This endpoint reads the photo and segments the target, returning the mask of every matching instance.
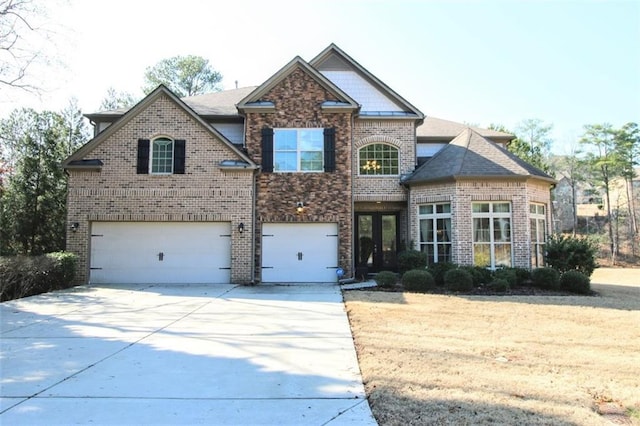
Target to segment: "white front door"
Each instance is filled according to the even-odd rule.
[[[337,277],[336,271],[338,267],[338,225],[334,223],[265,223],[262,228],[262,281],[287,283],[294,282],[337,282]]]
[[[94,222],[92,226],[90,268],[90,283],[226,283],[230,282],[231,236],[231,227],[229,222]]]

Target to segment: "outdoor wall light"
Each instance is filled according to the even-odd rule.
[[[76,232],[79,227],[79,223],[77,222],[73,222],[70,227],[70,229],[74,232]]]
[[[296,211],[299,215],[300,214],[304,212],[304,207],[305,207],[303,202],[299,201],[296,205]]]
[[[244,223],[240,222],[242,223],[239,223],[237,228],[239,233],[242,234],[244,231]]]

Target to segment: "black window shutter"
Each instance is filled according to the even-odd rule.
[[[324,168],[325,172],[334,172],[336,167],[335,140],[335,128],[324,128]]]
[[[175,174],[185,174],[185,148],[186,144],[185,140],[174,140],[174,149],[173,172]]]
[[[137,156],[137,174],[149,174],[149,157],[150,141],[147,139],[138,139]]]
[[[273,129],[269,128],[262,128],[262,172],[273,172]]]

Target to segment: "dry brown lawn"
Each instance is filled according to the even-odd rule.
[[[536,424],[571,425],[640,424],[640,269],[598,269],[591,280],[599,296],[455,296],[369,291],[345,291],[345,298],[366,390],[373,413],[380,425],[483,424]]]

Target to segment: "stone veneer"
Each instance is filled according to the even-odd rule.
[[[248,112],[246,116],[246,145],[249,155],[257,164],[261,164],[262,155],[261,150],[262,128],[335,128],[336,171],[327,173],[261,173],[257,176],[256,191],[256,232],[255,236],[256,254],[255,264],[258,272],[261,265],[261,228],[263,223],[278,222],[325,222],[338,224],[339,242],[338,254],[339,266],[343,268],[346,276],[350,276],[352,261],[352,191],[351,166],[352,150],[351,146],[352,124],[351,112],[331,113],[322,111],[321,106],[324,101],[339,100],[302,69],[298,68],[287,75],[274,87],[262,96],[260,100],[274,102],[276,112],[268,113],[258,113]],[[303,202],[306,206],[303,214],[296,214],[296,202]]]
[[[78,231],[68,234],[67,249],[79,256],[77,283],[85,283],[89,278],[89,262],[91,221],[230,222],[232,231],[231,250],[231,281],[235,283],[250,283],[253,279],[251,237],[252,233],[253,175],[252,170],[224,171],[217,166],[222,160],[235,159],[239,156],[168,97],[162,95],[86,155],[84,159],[100,159],[104,164],[100,172],[70,170],[68,188],[68,227],[75,222],[79,223]],[[186,140],[186,169],[184,175],[152,175],[136,174],[137,142],[138,138],[151,139],[160,136]],[[241,234],[235,231],[239,222],[244,224],[245,232]]]
[[[416,249],[419,242],[418,205],[427,203],[451,202],[452,226],[452,261],[458,264],[473,265],[473,230],[471,203],[479,201],[510,201],[512,206],[512,243],[513,267],[530,268],[531,252],[529,209],[530,203],[538,203],[546,205],[547,223],[547,232],[551,231],[550,202],[550,191],[548,182],[531,179],[523,179],[518,180],[514,178],[510,180],[460,180],[455,182],[412,185],[410,195],[410,231],[411,237]]]

